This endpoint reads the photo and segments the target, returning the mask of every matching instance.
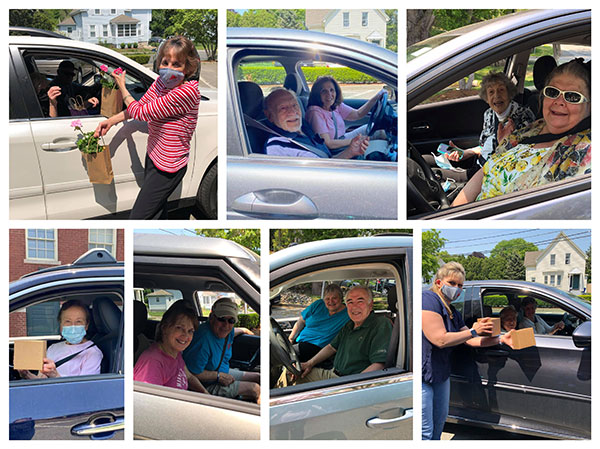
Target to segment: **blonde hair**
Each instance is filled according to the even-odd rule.
[[[447,277],[461,277],[464,281],[466,277],[466,273],[464,267],[460,263],[452,261],[447,263],[440,267],[436,273],[433,284],[431,290],[439,294],[440,294],[440,290],[435,283],[436,280],[441,280]]]

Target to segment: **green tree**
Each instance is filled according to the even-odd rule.
[[[514,239],[508,240],[503,240],[498,243],[492,250],[489,257],[503,256],[507,257],[510,253],[517,253],[523,260],[526,252],[534,251],[538,251],[538,247],[534,244],[525,240],[522,238],[518,238]]]
[[[275,10],[261,9],[248,9],[241,17],[240,26],[245,27],[277,28],[278,18],[274,11]]]
[[[228,9],[226,18],[227,20],[227,27],[240,27],[242,19],[241,20],[241,15],[235,11],[231,9]]]
[[[177,14],[178,14],[178,10],[174,9],[156,9],[152,11],[152,19],[150,23],[150,29],[153,35],[165,38],[174,34],[173,23]]]
[[[260,229],[195,229],[196,234],[206,237],[212,237],[225,239],[233,241],[251,250],[260,255],[261,246],[260,237],[261,232]]]
[[[50,31],[56,31],[59,22],[69,15],[70,9],[9,9],[9,26],[19,26],[30,27]]]
[[[277,18],[277,28],[292,29],[296,29],[305,30],[305,10],[284,9],[280,10],[273,10]]]
[[[512,253],[507,257],[506,262],[505,275],[504,279],[511,280],[525,280],[526,269],[524,265],[523,260],[517,253]]]
[[[588,282],[591,282],[592,276],[592,253],[591,246],[586,252],[586,259],[585,272]]]
[[[506,15],[517,11],[513,9],[439,9],[433,11],[435,19],[431,31],[431,35],[435,35],[474,23]]]
[[[390,19],[387,24],[386,33],[386,48],[394,52],[398,51],[398,9],[384,9],[385,13]]]
[[[218,14],[217,9],[189,9],[185,10],[178,10],[173,19],[173,31],[178,34],[188,37],[198,45],[199,44],[203,47],[207,55],[208,60],[216,60],[217,52],[218,36],[217,32],[218,24]]]
[[[433,229],[431,230],[426,230],[422,232],[422,277],[425,282],[429,282],[437,270],[439,266],[440,251],[444,246],[447,239],[440,237],[440,231]]]

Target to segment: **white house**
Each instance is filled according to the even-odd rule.
[[[179,299],[181,299],[180,294],[176,297],[173,292],[161,289],[158,289],[146,295],[148,306],[149,311],[166,311],[173,303]]]
[[[305,24],[308,30],[317,31],[349,37],[372,43],[385,48],[386,44],[386,29],[389,18],[382,9],[336,9],[332,10],[322,9],[306,9],[305,16]]]
[[[75,9],[58,26],[58,31],[75,40],[93,43],[109,43],[114,44],[147,42],[151,36],[150,25],[152,14],[152,9]]]
[[[553,241],[543,251],[525,252],[524,264],[526,269],[526,280],[532,282],[537,282],[556,287],[562,290],[575,294],[582,294],[586,291],[587,279],[585,274],[586,260],[586,254],[576,245],[561,231]]]

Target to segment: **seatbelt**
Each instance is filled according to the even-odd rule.
[[[331,113],[335,131],[335,135],[334,139],[338,139],[338,131],[337,122],[336,118],[334,114],[334,112],[332,109]]]
[[[272,129],[260,122],[251,117],[246,114],[244,114],[246,125],[256,128],[286,139],[288,140],[302,149],[310,152],[317,155],[321,158],[331,158],[332,156],[324,151],[318,148],[301,143],[289,137],[283,135]]]
[[[83,352],[94,346],[97,346],[97,344],[108,338],[113,336],[112,332],[105,335],[96,341],[95,342],[92,338],[92,345],[89,346],[77,352],[55,362],[55,367],[57,368],[71,360]]]

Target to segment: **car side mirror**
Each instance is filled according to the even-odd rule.
[[[591,321],[586,321],[576,328],[571,336],[576,347],[581,348],[587,348],[591,347],[592,325]]]

